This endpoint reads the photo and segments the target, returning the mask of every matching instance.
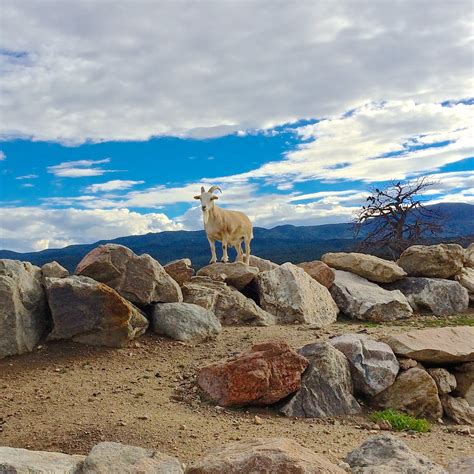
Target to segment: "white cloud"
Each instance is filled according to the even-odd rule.
[[[111,159],[107,158],[100,160],[83,160],[64,162],[47,168],[48,172],[57,177],[70,178],[88,177],[95,176],[100,176],[106,173],[116,171],[114,170],[107,170],[96,166],[100,164],[109,163]]]
[[[0,150],[0,161],[5,160],[6,158],[6,156],[4,152]]]
[[[112,180],[107,182],[101,183],[93,184],[87,187],[86,187],[85,191],[91,193],[105,192],[121,190],[129,189],[133,187],[138,184],[143,184],[145,181],[121,180]]]
[[[39,177],[39,176],[35,174],[28,174],[30,175],[19,176],[14,179],[18,180],[33,179],[35,179]]]
[[[179,2],[121,1],[118,8],[110,8],[110,2],[3,0],[1,45],[2,89],[2,135],[77,143],[86,140],[144,140],[159,134],[186,135],[200,138],[269,127],[305,118],[336,116],[370,101],[414,99],[418,102],[434,102],[469,97],[472,91],[471,49],[472,5],[469,1],[427,3],[423,0],[391,2],[289,2],[237,1]],[[23,53],[13,56],[8,51]]]

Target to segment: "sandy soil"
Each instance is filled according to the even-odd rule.
[[[341,460],[348,452],[374,433],[359,425],[367,422],[367,415],[334,419],[291,419],[280,416],[271,409],[221,409],[201,399],[193,381],[198,368],[247,348],[254,343],[282,338],[295,347],[349,331],[361,331],[376,335],[395,333],[424,325],[424,318],[404,325],[378,326],[339,322],[324,330],[311,330],[298,326],[259,328],[242,327],[226,328],[217,340],[194,346],[180,343],[149,334],[124,349],[117,350],[84,346],[66,341],[46,344],[29,354],[0,360],[0,445],[70,453],[87,453],[92,446],[102,440],[114,441],[151,448],[179,457],[183,462],[189,462],[208,450],[225,442],[253,437],[283,436],[291,438],[334,461]],[[436,423],[430,433],[422,434],[397,433],[409,446],[442,464],[459,457],[473,454],[473,436],[448,432],[448,426]]]

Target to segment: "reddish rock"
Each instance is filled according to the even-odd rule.
[[[308,365],[307,359],[299,355],[284,342],[276,341],[256,345],[248,352],[243,353],[229,360],[214,364],[204,368],[200,372],[198,379],[199,386],[215,401],[221,406],[244,405],[265,405],[274,403],[284,398],[299,389],[301,385],[301,375]]]
[[[314,279],[319,283],[329,289],[333,285],[335,277],[334,272],[330,267],[321,261],[316,260],[309,262],[303,262],[296,265],[303,269]]]
[[[191,259],[186,258],[181,259],[170,262],[163,267],[167,274],[171,276],[181,287],[185,282],[190,281],[194,274],[194,270],[192,267]]]

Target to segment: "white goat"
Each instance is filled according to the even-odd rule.
[[[245,262],[248,266],[250,257],[250,243],[253,238],[253,230],[251,221],[244,213],[237,211],[221,209],[213,202],[219,198],[213,193],[217,190],[222,191],[218,186],[213,186],[206,192],[204,187],[201,187],[201,194],[193,197],[200,200],[203,214],[204,225],[208,240],[210,245],[212,257],[210,263],[215,263],[217,259],[216,257],[215,242],[217,240],[222,242],[223,255],[221,261],[227,263],[229,259],[227,251],[229,245],[235,247],[237,254],[236,261],[243,262],[243,253],[241,245],[243,240],[245,243]]]

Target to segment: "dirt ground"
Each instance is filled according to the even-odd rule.
[[[254,343],[282,338],[295,348],[345,332],[360,331],[375,335],[385,335],[427,325],[432,319],[420,318],[402,325],[355,324],[348,321],[336,323],[322,330],[313,330],[298,326],[283,326],[263,328],[245,327],[227,327],[216,340],[195,346],[168,340],[149,333],[123,350],[90,347],[66,341],[45,344],[32,353],[0,360],[0,445],[42,450],[85,454],[99,441],[108,440],[151,448],[176,456],[182,461],[188,463],[207,451],[226,442],[254,437],[288,437],[317,452],[325,454],[331,461],[338,461],[367,438],[377,433],[360,426],[368,421],[366,415],[333,419],[291,419],[281,416],[272,409],[223,409],[201,399],[192,379],[200,367],[246,349]],[[448,424],[435,423],[431,432],[424,434],[394,433],[414,449],[443,465],[453,459],[473,454],[473,436],[448,432]],[[474,313],[462,317],[463,322],[474,325]],[[460,324],[457,319],[444,322],[451,325]]]

